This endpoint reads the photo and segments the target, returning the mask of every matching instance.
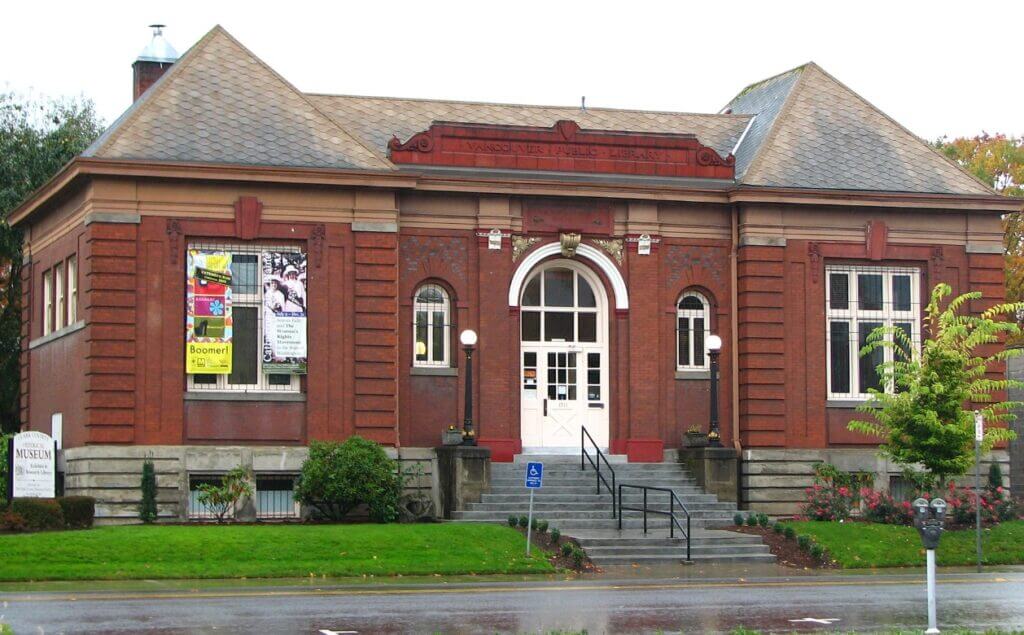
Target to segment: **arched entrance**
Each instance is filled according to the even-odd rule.
[[[609,303],[602,281],[589,268],[574,260],[559,259],[546,262],[529,272],[519,297],[521,348],[520,354],[521,438],[524,452],[556,452],[580,447],[581,429],[584,425],[600,447],[607,448],[609,437],[608,317]]]

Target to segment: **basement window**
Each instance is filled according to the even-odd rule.
[[[222,476],[211,474],[189,474],[189,483],[188,518],[196,520],[205,520],[216,519],[216,515],[210,507],[201,503],[199,499],[200,486],[206,484],[217,486],[222,485]],[[226,515],[232,518],[234,510],[233,510]]]
[[[299,503],[295,501],[294,496],[296,480],[296,474],[257,474],[255,491],[256,503],[256,511],[258,519],[291,519],[298,518],[300,509]]]

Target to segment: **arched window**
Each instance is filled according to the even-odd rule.
[[[701,370],[709,368],[706,344],[707,337],[710,333],[710,319],[709,303],[704,296],[696,292],[688,291],[681,296],[677,305],[677,370]]]
[[[418,288],[415,295],[413,328],[414,332],[414,348],[413,365],[420,367],[447,367],[451,364],[449,359],[450,339],[450,299],[445,289],[437,284],[427,283]]]

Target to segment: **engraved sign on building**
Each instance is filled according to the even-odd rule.
[[[11,441],[10,458],[11,498],[26,497],[55,498],[56,451],[54,441],[49,435],[34,430],[15,435]]]

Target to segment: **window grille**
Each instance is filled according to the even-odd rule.
[[[414,306],[414,366],[429,367],[450,367],[449,355],[451,334],[450,315],[450,301],[448,293],[439,284],[424,284],[416,291]]]
[[[299,504],[294,498],[296,476],[292,474],[257,474],[256,479],[256,485],[255,489],[257,517],[261,519],[281,519],[298,518],[300,509]]]
[[[202,504],[199,500],[199,489],[201,485],[207,484],[217,486],[222,485],[222,477],[217,475],[195,475],[189,474],[189,483],[188,514],[188,519],[215,519],[216,515],[212,509],[207,505]],[[228,515],[233,515],[233,509]]]
[[[228,374],[188,374],[187,389],[192,392],[299,392],[301,386],[299,376],[288,373],[264,373],[263,328],[265,320],[264,292],[271,281],[264,279],[261,260],[263,252],[302,253],[296,246],[199,242],[188,245],[190,250],[225,252],[232,254],[231,270],[232,342],[232,372]],[[306,280],[302,278],[302,288],[304,293]]]
[[[878,365],[893,360],[894,349],[889,347],[876,348],[870,355],[861,357],[860,352],[872,331],[881,326],[899,328],[907,334],[916,350],[920,347],[921,327],[920,270],[912,267],[853,266],[826,266],[826,318],[828,398],[836,400],[863,400],[869,397],[868,388],[883,390],[882,379],[877,370]],[[883,388],[890,393],[894,388],[891,384]],[[886,336],[888,341],[894,340],[891,334]],[[904,356],[911,351],[903,351]]]
[[[677,304],[677,370],[704,370],[709,368],[707,346],[706,342],[710,334],[709,305],[708,300],[699,293],[691,291],[683,293]]]

